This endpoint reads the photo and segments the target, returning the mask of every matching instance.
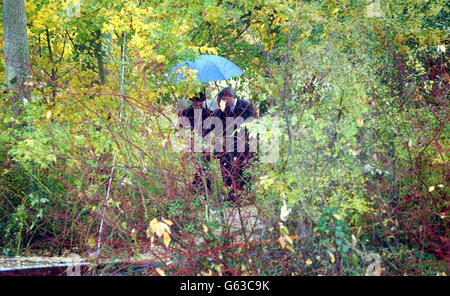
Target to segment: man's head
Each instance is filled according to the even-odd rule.
[[[218,98],[218,105],[221,106],[221,102],[224,101],[226,105],[224,106],[228,107],[231,107],[233,104],[236,97],[236,95],[234,89],[231,87],[226,87],[219,93]]]

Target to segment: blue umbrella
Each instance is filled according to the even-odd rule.
[[[176,65],[171,71],[171,73],[176,73],[178,69],[183,69],[184,66],[186,70],[198,70],[195,74],[200,83],[205,83],[215,81],[226,80],[233,77],[244,74],[242,70],[234,64],[226,59],[222,57],[214,55],[200,55],[195,61],[191,62],[183,62]],[[175,81],[184,80],[187,78],[183,76],[183,71],[176,74]]]

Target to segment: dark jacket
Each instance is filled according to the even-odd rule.
[[[224,141],[224,148],[222,153],[216,153],[216,155],[227,157],[236,157],[239,159],[247,159],[253,155],[253,152],[250,152],[248,132],[245,130],[245,150],[242,152],[238,152],[238,140],[239,132],[234,132],[238,127],[240,125],[239,120],[243,120],[244,121],[250,118],[257,118],[257,113],[249,102],[238,98],[234,109],[227,107],[224,112],[220,109],[215,110],[211,115],[213,117],[217,117],[222,121],[223,129],[223,136],[225,140],[228,132],[228,136],[232,135],[233,139],[234,146],[233,151],[227,151],[226,146],[226,141]],[[227,126],[227,118],[233,118],[235,122],[229,126]]]
[[[186,117],[189,121],[191,130],[194,130],[195,124],[194,119],[195,121],[195,110],[193,106],[192,105],[187,108],[179,112],[178,115],[180,117]],[[202,108],[198,110],[202,110],[201,114],[202,120],[198,123],[201,124],[205,120],[212,114],[212,111],[207,108],[202,107]],[[200,129],[201,129],[201,125],[200,125]]]

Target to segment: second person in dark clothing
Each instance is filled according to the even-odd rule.
[[[201,147],[196,147],[195,141],[196,141],[195,137],[204,137],[203,126],[203,122],[213,113],[209,109],[203,106],[206,99],[205,90],[199,93],[190,99],[192,101],[192,105],[183,110],[178,113],[179,122],[179,126],[184,127],[190,126],[191,134],[193,137],[189,137],[190,143],[190,152],[201,152]],[[194,164],[196,172],[194,176],[193,184],[199,192],[204,192],[203,180],[202,176],[205,176],[207,189],[209,192],[210,188],[210,178],[208,177],[207,170],[208,164],[210,160],[209,154],[203,152],[199,159],[195,162],[196,156],[194,155]]]
[[[215,152],[220,161],[221,171],[224,183],[230,190],[228,196],[228,200],[240,205],[242,204],[242,200],[237,194],[242,191],[249,180],[244,177],[244,170],[249,167],[250,161],[255,152],[255,148],[250,141],[247,131],[239,128],[242,124],[257,118],[257,113],[249,102],[238,98],[235,93],[234,89],[230,87],[226,87],[218,95],[217,103],[220,108],[213,112],[211,116],[219,118],[223,126],[223,151]]]

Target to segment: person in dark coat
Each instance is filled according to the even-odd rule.
[[[243,190],[245,185],[248,184],[248,178],[244,177],[244,170],[249,167],[251,158],[253,157],[256,147],[252,147],[247,131],[238,127],[243,123],[251,120],[257,118],[257,114],[252,105],[247,101],[237,98],[234,89],[230,87],[226,87],[219,93],[217,102],[220,109],[215,110],[211,116],[219,118],[223,126],[223,151],[214,153],[219,157],[222,175],[224,183],[230,190],[228,200],[240,205],[242,201],[237,195],[239,191]]]
[[[190,106],[185,109],[181,110],[178,114],[179,119],[184,117],[188,119],[190,125],[191,131],[202,131],[202,122],[209,117],[213,112],[207,108],[203,106],[203,103],[206,99],[205,92],[203,91],[190,98],[192,102],[191,106]],[[197,110],[197,114],[201,114],[198,119],[194,117]],[[181,122],[179,125],[183,125]]]
[[[203,106],[203,102],[204,102],[206,98],[205,92],[204,90],[189,99],[192,100],[192,105],[186,108],[178,113],[179,122],[179,126],[185,128],[188,123],[192,132],[196,132],[198,136],[204,136],[203,129],[203,121],[210,117],[213,112],[207,108]],[[207,176],[206,170],[210,157],[208,153],[203,153],[200,159],[194,163],[196,171],[194,176],[193,185],[202,193],[204,188],[203,183],[202,176]],[[201,152],[196,150],[193,142],[191,138],[191,152]],[[207,190],[210,190],[210,178],[206,177]]]

